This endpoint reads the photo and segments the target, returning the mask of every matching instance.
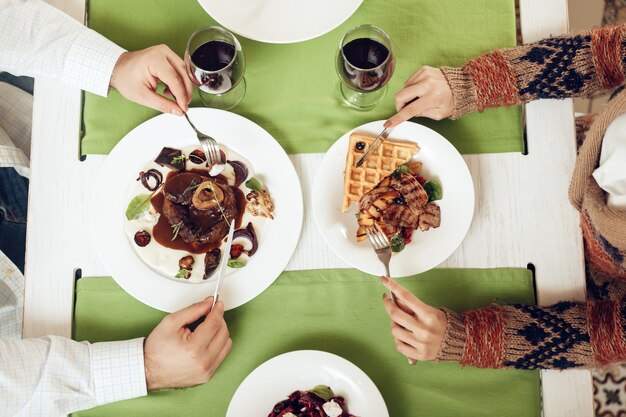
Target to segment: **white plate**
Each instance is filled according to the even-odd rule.
[[[122,288],[143,303],[167,312],[178,310],[213,294],[215,279],[196,284],[172,280],[159,275],[142,262],[133,249],[125,231],[125,211],[131,198],[130,193],[138,173],[147,162],[155,158],[164,146],[179,148],[198,142],[194,133],[184,118],[163,114],[147,121],[129,132],[109,154],[94,185],[92,230],[98,252],[105,267]],[[232,309],[254,298],[268,287],[284,269],[292,255],[300,235],[303,212],[302,192],[296,172],[286,153],[270,134],[254,123],[236,114],[215,109],[196,108],[188,110],[190,117],[200,130],[212,136],[249,160],[255,173],[263,178],[275,204],[275,220],[266,222],[259,236],[259,250],[246,266],[225,277],[220,295],[227,309]]]
[[[262,42],[275,43],[291,43],[303,41],[315,38],[333,30],[349,18],[358,8],[363,0],[230,0],[226,1],[216,0],[198,0],[203,9],[220,24],[234,32],[248,38]]]
[[[294,391],[311,389],[318,385],[328,385],[337,396],[344,396],[349,413],[361,417],[390,417],[383,397],[371,379],[359,368],[350,362],[336,355],[320,351],[306,350],[286,353],[270,359],[255,369],[241,384],[231,400],[225,417],[267,417],[275,404],[285,399]]]
[[[412,241],[403,251],[392,256],[390,268],[392,277],[402,277],[418,274],[436,267],[453,253],[463,240],[472,221],[475,200],[473,182],[465,161],[454,147],[441,135],[429,128],[412,122],[405,122],[397,127],[391,134],[390,139],[414,141],[421,149],[414,160],[423,162],[422,175],[427,179],[437,179],[443,187],[443,199],[436,202],[441,208],[441,227],[423,232],[418,230],[414,231]],[[313,213],[320,232],[330,247],[342,258],[354,267],[369,274],[380,275],[385,273],[384,268],[374,253],[367,239],[357,244],[355,239],[357,227],[355,215],[358,211],[357,204],[353,204],[346,213],[341,212],[343,192],[343,176],[348,145],[351,132],[347,133],[335,142],[326,154],[318,170],[312,191]],[[376,121],[361,126],[353,130],[375,136],[383,130],[383,121]]]

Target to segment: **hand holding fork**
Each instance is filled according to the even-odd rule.
[[[375,225],[370,227],[366,228],[366,234],[379,259],[385,267],[387,277],[391,277],[389,265],[390,263],[392,253],[390,243],[386,235]],[[397,299],[395,295],[392,291],[388,291],[393,303],[397,306],[398,304]],[[416,362],[414,359],[407,357],[408,363],[413,366]]]

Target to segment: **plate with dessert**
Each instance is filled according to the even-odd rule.
[[[98,252],[106,268],[120,286],[140,301],[163,311],[175,311],[212,294],[216,283],[216,271],[224,264],[224,281],[220,294],[227,309],[236,307],[250,300],[267,288],[285,267],[295,249],[300,234],[303,212],[301,188],[293,165],[281,146],[264,130],[252,122],[236,114],[214,109],[190,109],[188,114],[200,130],[218,139],[223,163],[210,166],[194,132],[184,119],[169,115],[161,115],[145,122],[126,135],[109,154],[93,187],[93,233]],[[231,222],[235,223],[230,253],[224,253]]]
[[[393,253],[390,265],[391,276],[398,277],[415,275],[437,266],[451,255],[464,239],[472,220],[475,200],[473,182],[465,161],[455,148],[440,134],[424,126],[411,122],[406,122],[396,127],[388,139],[357,168],[355,164],[363,155],[383,128],[384,121],[376,121],[361,126],[347,133],[336,141],[327,152],[318,170],[312,191],[313,213],[320,232],[330,247],[343,259],[354,267],[370,274],[381,275],[386,271],[374,253],[367,237],[367,228],[376,228],[387,236]]]
[[[237,0],[221,1],[199,0],[200,4],[208,14],[220,24],[232,31],[245,37],[258,41],[277,44],[299,42],[315,38],[331,31],[348,19],[358,8],[364,0],[319,0],[315,1],[299,0]]]
[[[343,358],[327,352],[307,350],[289,352],[275,357],[262,364],[246,377],[235,393],[227,410],[226,417],[238,417],[242,416],[257,417],[388,417],[389,415],[384,399],[374,383],[360,368]]]

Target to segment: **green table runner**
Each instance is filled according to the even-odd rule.
[[[288,153],[325,152],[333,142],[347,131],[369,121],[388,118],[394,112],[393,97],[410,75],[420,66],[460,65],[470,58],[496,48],[514,46],[516,39],[514,0],[365,0],[357,12],[342,25],[328,34],[310,41],[287,45],[264,44],[239,37],[247,60],[246,76],[247,92],[243,102],[234,111],[252,120],[270,132],[283,146]],[[188,37],[198,28],[215,24],[195,0],[89,0],[89,26],[127,49],[139,49],[164,42],[182,57]],[[391,37],[397,62],[396,71],[384,101],[373,111],[360,112],[343,107],[339,101],[338,80],[334,67],[334,61],[340,39],[349,28],[364,23],[372,23],[384,29]],[[487,153],[523,150],[520,108],[490,110],[480,115],[470,115],[459,121],[420,121],[443,134],[463,153]],[[125,100],[115,91],[107,99],[89,94],[85,95],[83,154],[108,153],[127,132],[158,113]],[[191,106],[200,106],[197,94]]]
[[[481,370],[450,364],[421,363],[409,368],[402,356],[395,351],[380,297],[384,289],[374,278],[353,270],[286,272],[265,292],[247,304],[226,314],[235,347],[210,384],[184,390],[164,390],[145,397],[80,412],[79,416],[181,416],[223,416],[236,387],[257,365],[281,353],[302,349],[320,349],[340,355],[358,365],[374,380],[387,402],[391,416],[540,416],[538,372]],[[461,65],[467,59],[498,47],[514,46],[516,37],[514,0],[365,0],[357,12],[341,26],[322,37],[302,43],[287,45],[263,44],[240,37],[246,58],[247,95],[234,111],[250,119],[269,131],[289,153],[324,152],[341,135],[358,125],[390,116],[394,112],[393,95],[419,66]],[[197,28],[216,24],[194,0],[89,0],[88,25],[130,51],[165,42],[182,57],[187,39]],[[350,27],[367,22],[382,27],[391,37],[398,67],[383,103],[370,112],[359,112],[341,106],[334,60],[339,40]],[[401,281],[428,302],[460,310],[492,303],[534,303],[531,273],[525,270],[437,270]],[[139,303],[108,278],[81,278],[77,284],[75,319],[75,339],[92,341],[117,340],[146,335],[165,314]],[[490,110],[455,122],[418,120],[445,135],[462,153],[520,152],[523,148],[520,108]],[[106,99],[86,93],[84,103],[82,153],[108,153],[128,131],[159,113],[127,101],[114,91]],[[201,105],[196,93],[192,106]]]
[[[353,362],[367,373],[384,395],[391,417],[421,416],[428,417],[473,416],[482,417],[497,416],[536,417],[540,416],[539,373],[532,371],[484,370],[452,364],[420,363],[413,367],[406,365],[406,359],[396,352],[389,331],[389,322],[382,305],[381,295],[385,289],[372,277],[351,269],[284,272],[276,282],[254,300],[226,314],[233,342],[233,349],[210,383],[185,390],[163,390],[142,398],[112,404],[77,414],[86,417],[139,417],[144,416],[213,417],[224,416],[231,398],[238,386],[251,371],[267,359],[288,351],[307,349],[323,350],[337,354]],[[430,304],[462,310],[492,303],[534,303],[532,276],[529,271],[520,269],[468,270],[447,269],[434,271],[400,281]],[[147,335],[165,314],[141,304],[126,293],[109,278],[81,278],[77,284],[75,320],[75,339],[80,340],[99,341],[124,339]]]

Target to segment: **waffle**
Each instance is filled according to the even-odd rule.
[[[351,133],[350,137],[344,174],[344,196],[342,208],[343,212],[347,211],[351,204],[358,200],[367,192],[376,186],[382,179],[390,174],[398,167],[414,156],[420,150],[416,143],[408,142],[396,142],[389,140],[384,141],[376,151],[370,154],[361,167],[357,168],[354,166],[376,138],[358,133]],[[357,150],[355,145],[359,142],[364,142],[366,146],[362,151]]]

